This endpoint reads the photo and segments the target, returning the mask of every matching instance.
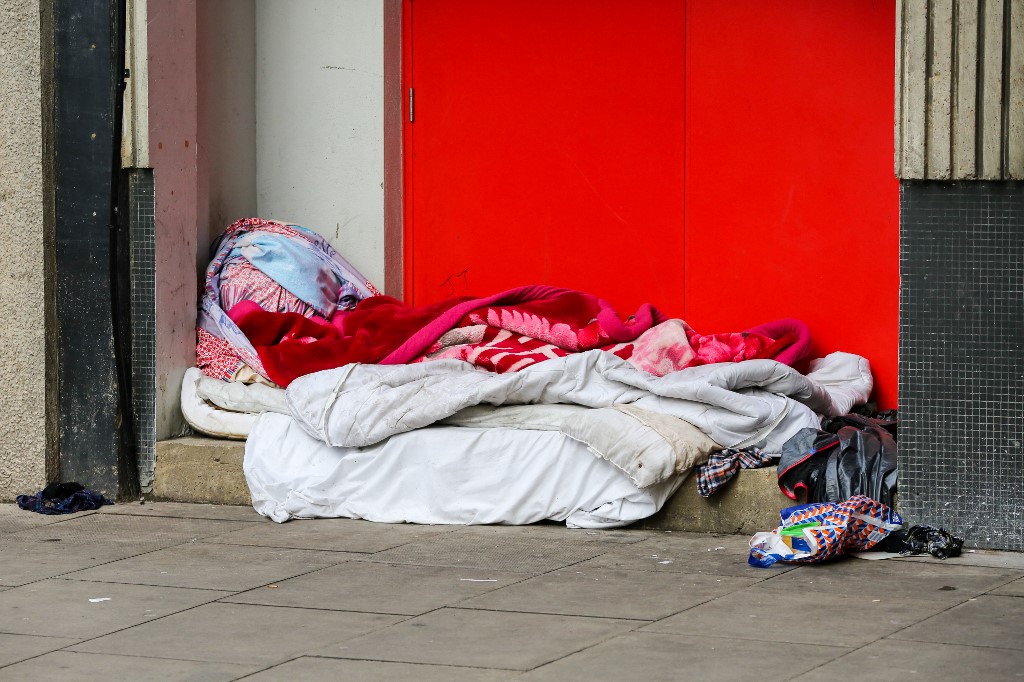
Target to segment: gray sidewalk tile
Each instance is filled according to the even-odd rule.
[[[472,610],[445,608],[398,624],[371,634],[320,650],[317,655],[345,658],[476,667],[528,670],[637,627],[638,621]]]
[[[481,533],[463,531],[411,543],[372,555],[368,560],[394,563],[479,568],[535,574],[567,566],[607,552],[619,544],[573,538],[569,536],[559,539],[548,537],[540,538],[514,533]]]
[[[301,657],[246,678],[246,682],[293,682],[297,680],[356,680],[360,682],[393,682],[399,680],[414,680],[418,682],[497,682],[519,678],[520,673],[516,671],[432,665],[310,657]]]
[[[248,522],[185,518],[141,518],[135,516],[97,513],[57,524],[53,524],[19,532],[10,536],[10,540],[59,540],[62,545],[89,545],[95,543],[159,546],[170,546],[232,531],[253,525]]]
[[[701,635],[847,647],[861,646],[936,614],[948,607],[940,602],[923,600],[915,601],[889,598],[877,600],[864,596],[760,589],[760,583],[753,587],[737,591],[652,624],[642,630],[676,634]]]
[[[101,507],[96,513],[104,514],[129,515],[151,518],[162,517],[241,521],[264,523],[273,523],[256,512],[252,506],[230,506],[195,503],[186,503],[157,501],[153,502],[148,501],[143,504],[136,502],[127,502]]]
[[[460,603],[459,607],[556,614],[651,620],[656,620],[752,584],[752,579],[735,577],[623,570],[580,566],[573,566],[539,576]]]
[[[796,678],[802,682],[832,682],[839,679],[849,682],[874,682],[881,679],[902,680],[916,679],[929,680],[974,680],[983,681],[1021,679],[1024,675],[1024,652],[1017,650],[925,643],[908,643],[892,639],[882,639]]]
[[[906,557],[895,558],[894,561],[905,562],[917,562],[934,563],[940,565],[958,566],[963,565],[997,568],[1015,569],[1024,572],[1024,552],[1015,552],[978,549],[964,550],[959,557],[953,557],[945,559],[939,559],[926,554]]]
[[[933,600],[951,605],[986,592],[1021,576],[1020,571],[964,565],[952,565],[917,562],[913,563],[889,560],[879,561],[867,561],[850,558],[821,564],[810,564],[762,583],[760,587],[767,590],[856,594],[874,598],[887,599],[894,596],[902,599]]]
[[[11,634],[0,634],[0,667],[5,666],[69,646],[80,641],[74,638],[51,637]],[[6,671],[0,673],[0,677],[7,675]]]
[[[983,595],[892,635],[895,639],[1024,650],[1024,600],[1016,597]]]
[[[184,544],[68,574],[63,577],[79,580],[224,590],[234,592],[250,589],[289,578],[340,563],[358,555],[335,552],[196,543]]]
[[[1006,596],[1011,596],[1024,597],[1024,577],[991,591],[990,594]]]
[[[746,537],[687,533],[675,533],[662,535],[625,547],[617,548],[587,563],[586,567],[602,567],[674,573],[704,573],[719,576],[725,575],[763,580],[779,573],[752,567],[747,564],[749,553],[748,541]],[[791,570],[790,566],[780,570]]]
[[[295,520],[280,524],[270,522],[246,525],[239,530],[209,538],[207,542],[245,545],[369,553],[382,551],[413,541],[430,538],[451,532],[451,526],[430,526],[406,524],[379,524],[361,520],[336,518],[338,519],[311,519]]]
[[[849,649],[826,646],[693,636],[671,635],[639,632],[622,635],[529,672],[521,677],[522,681],[565,680],[624,680],[641,679],[645,682],[674,682],[687,679],[706,681],[788,680],[794,675],[845,654]]]
[[[216,591],[87,582],[58,579],[51,579],[0,592],[0,633],[29,634],[84,639],[112,632],[212,601],[229,593]]]
[[[17,586],[61,575],[135,555],[159,549],[160,545],[137,544],[133,545],[96,542],[87,544],[77,543],[66,544],[62,541],[30,540],[13,540],[8,538],[0,540],[0,586]]]
[[[141,680],[159,680],[163,682],[227,682],[257,670],[259,666],[149,658],[134,656],[121,656],[62,651],[52,653],[0,670],[0,677],[7,679],[42,679],[108,682],[137,682]]]
[[[563,523],[551,523],[532,524],[524,526],[486,525],[455,526],[454,532],[483,538],[506,537],[527,537],[533,539],[541,539],[583,541],[622,544],[632,544],[661,535],[663,531],[648,530],[628,528],[590,529],[569,528]]]
[[[74,651],[246,664],[268,666],[332,644],[352,638],[399,621],[402,617],[374,614],[220,603],[213,603],[118,632],[71,647]]]
[[[259,589],[225,598],[224,602],[273,605],[409,615],[418,615],[509,584],[524,578],[522,574],[459,568],[384,564],[353,561],[278,583],[276,589]]]
[[[16,504],[2,503],[0,507],[0,539],[17,532],[41,526],[64,522],[93,514],[93,511],[79,512],[74,514],[48,515],[20,509]]]

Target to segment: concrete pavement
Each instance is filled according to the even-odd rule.
[[[699,680],[1024,679],[1024,555],[979,550],[945,562],[929,558],[868,561],[852,558],[825,565],[758,569],[746,566],[747,537],[646,530],[584,531],[552,524],[523,527],[448,527],[376,524],[343,519],[270,523],[249,508],[160,502],[117,505],[97,512],[47,517],[0,504],[0,681],[50,677],[105,680],[289,680],[313,678],[367,680]]]

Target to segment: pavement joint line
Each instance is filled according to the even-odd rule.
[[[234,595],[230,595],[217,599],[214,603],[242,606],[263,607],[304,610],[331,613],[353,613],[371,615],[398,616],[406,620],[419,617],[437,609],[418,614],[398,613],[379,611],[369,611],[365,610],[348,608],[344,609],[334,609],[323,607],[280,604],[269,604],[241,601],[232,601],[230,600],[248,592],[244,592]]]
[[[225,661],[213,661],[184,658],[174,658],[155,656],[148,656],[130,653],[115,653],[101,652],[79,651],[69,650],[68,647],[76,646],[91,640],[83,640],[75,644],[71,644],[66,647],[47,652],[11,663],[3,665],[0,665],[0,669],[45,656],[52,653],[63,652],[77,655],[100,656],[110,656],[152,660],[157,661],[178,661],[205,664],[215,664],[220,663],[232,665],[249,665]]]
[[[76,639],[73,637],[69,637],[58,635],[30,634],[4,631],[0,629],[0,634],[9,636],[20,637],[25,637],[57,639]],[[67,646],[73,646],[72,644]]]
[[[197,517],[185,516],[178,516],[167,514],[146,514],[127,512],[91,512],[94,514],[98,513],[105,516],[110,515],[115,516],[139,518],[154,518],[184,520],[211,521],[222,521],[252,523],[259,523],[265,520],[263,516],[253,519],[245,519],[241,518],[237,519]],[[46,525],[54,525],[52,524],[43,524]]]
[[[254,671],[246,674],[240,677],[233,678],[230,682],[237,682],[261,673],[269,671],[291,662],[308,656],[304,654],[300,654],[291,658]]]
[[[560,613],[525,610],[518,610],[503,609],[449,605],[441,608],[446,608],[454,610],[487,612],[492,613],[512,613],[532,615],[541,615],[562,617],[569,618],[580,618],[629,621],[638,623],[638,626],[653,624],[656,620],[638,618],[611,616]]]
[[[320,607],[273,604],[266,604],[246,602],[233,602],[225,600],[244,593],[228,595],[206,603],[204,605],[214,604],[260,608],[273,608],[321,612],[328,613],[352,613],[368,615],[397,616],[404,619],[383,627],[388,627],[431,612],[438,609],[415,615],[396,613],[390,613],[378,611],[368,611],[348,609],[332,609]]]
[[[953,642],[943,642],[932,640],[926,640],[907,638],[895,638],[891,634],[880,639],[889,639],[895,642],[904,643],[909,643],[932,644],[942,646],[958,646],[967,648],[1018,652],[1019,653],[1024,652],[1024,648],[1019,648],[1005,647],[982,644],[968,644]]]
[[[321,548],[272,545],[255,544],[247,543],[213,542],[208,542],[209,538],[202,538],[198,544],[208,544],[228,546],[256,547],[268,549],[275,549],[298,550],[318,551],[340,553],[357,554],[371,556],[377,552],[364,552],[353,550],[344,550]],[[213,538],[219,536],[209,536]],[[387,550],[378,550],[382,552]]]
[[[641,626],[639,624],[624,633],[612,633],[591,644],[585,645],[578,649],[567,653],[552,660],[530,669],[530,671],[549,665],[567,658],[574,655],[587,651],[593,648],[627,634],[638,633]]]
[[[523,669],[480,666],[476,666],[454,663],[416,662],[366,658],[355,658],[343,656],[330,656],[320,653],[315,654],[304,654],[290,660],[296,660],[299,658],[312,658],[328,660],[341,660],[363,662],[386,663],[404,665],[444,667],[452,667],[473,670],[490,670],[504,672],[520,673],[529,672]],[[248,676],[257,673],[250,673]]]
[[[127,559],[133,558],[176,547],[193,544],[187,541],[176,545],[162,546],[143,552],[115,559],[90,566],[47,577],[29,581],[20,585],[12,586],[3,585],[12,589],[26,586],[53,579],[73,579],[71,578],[64,578],[78,572],[99,567]]]
[[[59,578],[53,578],[73,582],[129,586],[142,587],[151,587],[175,589],[183,589],[222,592],[231,592],[231,589],[201,587],[147,583],[136,583],[111,580],[103,580],[79,578],[71,578],[61,577]]]

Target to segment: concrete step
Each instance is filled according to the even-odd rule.
[[[699,497],[692,473],[659,513],[638,523],[637,528],[750,535],[761,530],[769,530],[777,526],[779,510],[795,503],[779,492],[775,467],[741,471],[733,480],[709,499]],[[242,470],[244,442],[195,437],[188,437],[158,442],[154,494],[160,500],[231,505],[250,505],[251,501]]]
[[[156,447],[156,466],[154,484],[154,497],[161,500],[180,502],[209,503],[227,505],[251,505],[251,500],[242,469],[245,442],[199,437],[188,437],[157,442]]]

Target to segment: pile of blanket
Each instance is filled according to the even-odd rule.
[[[611,353],[656,376],[699,365],[771,358],[790,366],[805,356],[811,341],[806,326],[795,320],[781,320],[743,332],[700,335],[681,320],[669,319],[648,303],[624,320],[606,302],[589,293],[538,285],[520,287],[482,298],[462,297],[414,308],[380,293],[317,235],[301,227],[248,218],[230,226],[208,271],[198,332],[197,365],[209,376],[232,379],[243,364],[265,379],[284,387],[300,376],[353,363],[376,364],[409,364],[426,360],[457,359],[499,373],[521,370],[537,362],[595,349]]]
[[[867,399],[873,383],[866,359],[840,352],[806,364],[807,375],[792,367],[809,353],[810,333],[801,321],[781,320],[743,331],[704,335],[646,303],[626,318],[592,293],[539,285],[519,287],[484,297],[459,297],[415,307],[382,294],[319,236],[303,227],[250,218],[232,225],[221,240],[207,274],[199,322],[196,371],[191,369],[181,393],[187,420],[205,433],[247,438],[244,470],[257,511],[275,520],[321,516],[348,516],[381,521],[431,523],[527,523],[547,518],[589,528],[623,525],[656,512],[691,470],[724,448],[761,448],[774,453],[799,430],[819,428],[822,415],[838,416]]]

